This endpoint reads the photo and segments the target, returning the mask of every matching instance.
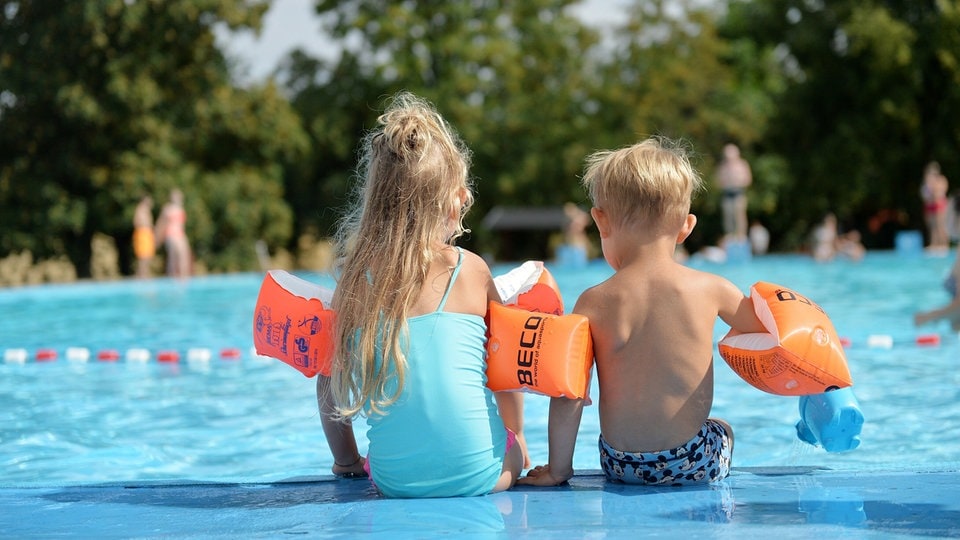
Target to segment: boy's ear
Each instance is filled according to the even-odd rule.
[[[688,214],[683,223],[677,237],[676,243],[681,244],[687,239],[694,229],[697,223],[697,217],[693,214]]]
[[[590,213],[597,227],[601,238],[605,238],[609,236],[610,232],[610,225],[608,217],[603,210],[597,207],[591,207]]]

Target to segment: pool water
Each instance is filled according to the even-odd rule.
[[[164,279],[0,289],[0,396],[0,486],[39,486],[170,479],[205,481],[270,481],[328,473],[332,464],[316,410],[314,382],[282,363],[252,355],[252,315],[262,275],[250,273],[178,281]],[[740,263],[718,264],[694,261],[691,265],[726,276],[745,291],[759,279],[791,287],[821,305],[849,344],[846,351],[865,421],[859,449],[833,454],[798,441],[794,427],[798,417],[798,398],[767,395],[741,381],[717,355],[714,415],[729,420],[737,434],[734,467],[814,466],[838,470],[939,469],[957,465],[956,442],[960,437],[960,343],[945,321],[915,329],[912,313],[945,304],[949,297],[940,285],[954,259],[871,251],[861,263],[839,260],[821,265],[802,255],[771,255]],[[611,270],[600,260],[578,269],[547,264],[561,288],[568,310],[582,290],[610,275]],[[547,460],[547,397],[526,396],[526,435],[534,464]],[[598,469],[596,406],[584,413],[574,461],[576,469]],[[126,359],[129,350],[147,350],[151,358],[145,362]],[[98,351],[118,350],[119,361],[98,361]],[[179,362],[157,362],[160,352],[177,352]],[[332,286],[329,276],[300,274],[308,280]],[[40,350],[54,350],[56,361],[36,361]],[[356,423],[362,453],[366,449],[364,421]],[[720,339],[728,328],[718,320],[714,338]],[[240,358],[220,358],[223,351],[240,351]],[[79,362],[76,350],[89,350],[89,360]],[[494,275],[504,273],[515,265],[496,265]],[[935,336],[939,344],[922,344]]]

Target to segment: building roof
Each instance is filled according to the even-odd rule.
[[[491,230],[556,230],[563,229],[569,221],[562,206],[541,207],[503,206],[496,206],[487,213],[482,222],[483,226]]]

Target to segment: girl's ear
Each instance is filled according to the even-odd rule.
[[[599,232],[601,238],[607,238],[610,234],[611,230],[608,216],[606,214],[601,208],[595,207],[591,207],[590,213]]]
[[[456,194],[453,199],[452,204],[450,211],[450,219],[459,220],[461,215],[464,203],[466,199],[466,191],[463,187],[456,192]]]
[[[688,214],[683,223],[677,237],[676,243],[681,244],[687,239],[694,229],[697,223],[697,217],[693,214]]]

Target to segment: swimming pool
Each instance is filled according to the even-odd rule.
[[[0,350],[6,357],[0,368],[0,482],[2,486],[74,485],[114,481],[190,480],[267,482],[305,475],[327,474],[332,464],[316,411],[313,382],[282,363],[252,355],[251,320],[262,274],[240,274],[179,281],[165,279],[30,287],[0,291]],[[821,265],[802,255],[772,255],[737,264],[689,263],[727,277],[746,291],[758,279],[785,285],[809,296],[830,315],[840,336],[849,340],[847,355],[865,420],[860,448],[844,453],[827,453],[796,438],[797,399],[761,393],[738,378],[717,355],[715,415],[731,421],[737,435],[735,467],[813,466],[856,471],[910,467],[938,469],[956,465],[960,430],[960,344],[945,322],[914,329],[911,314],[948,300],[940,285],[953,257],[903,256],[893,252],[872,252],[860,263],[839,260]],[[609,275],[610,269],[599,260],[582,269],[548,265],[560,285],[569,310],[582,290]],[[547,398],[527,395],[525,421],[531,456],[535,463],[546,461]],[[596,406],[585,411],[575,456],[576,469],[598,469]],[[307,279],[332,286],[329,276],[302,274]],[[364,422],[357,425],[361,451],[365,451]],[[99,360],[105,351],[117,351],[117,361]],[[157,357],[176,353],[179,362],[160,362]],[[718,321],[714,335],[722,338],[727,326]],[[514,265],[497,265],[493,274],[505,273]],[[38,353],[56,355],[55,361],[37,360]],[[935,334],[939,344],[921,344]]]

